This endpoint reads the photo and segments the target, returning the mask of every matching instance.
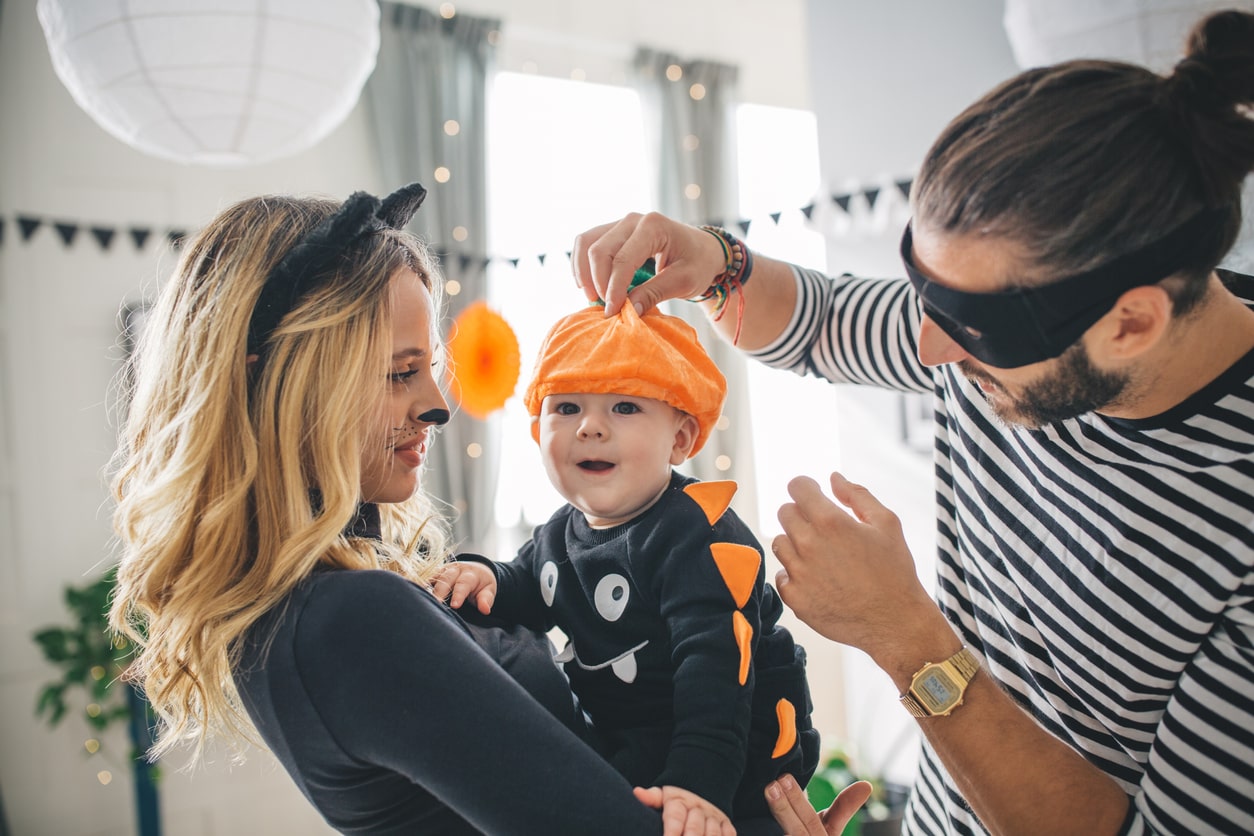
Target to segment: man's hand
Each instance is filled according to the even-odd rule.
[[[441,600],[448,600],[450,607],[457,609],[468,599],[473,599],[479,611],[485,615],[491,612],[497,589],[496,577],[491,568],[481,563],[467,561],[447,563],[439,572],[432,585],[433,594]]]
[[[637,788],[633,790],[636,798],[647,806],[661,810],[664,828],[664,836],[735,836],[736,831],[727,815],[717,807],[694,793],[675,786]]]
[[[872,785],[865,781],[859,781],[843,789],[828,809],[819,813],[815,812],[804,792],[791,776],[786,775],[767,786],[765,792],[772,814],[787,836],[837,836],[872,794]]]
[[[920,582],[897,516],[879,502],[868,490],[835,473],[830,478],[835,503],[825,495],[814,480],[804,477],[793,479],[787,487],[794,501],[782,505],[777,516],[785,532],[773,540],[772,549],[784,568],[776,576],[776,587],[783,601],[807,624],[829,639],[861,649],[883,667],[898,653],[921,646],[926,650],[937,636],[952,635],[946,621]]]
[[[635,304],[641,315],[665,299],[694,297],[704,292],[727,265],[724,250],[713,236],[700,228],[680,223],[656,212],[644,215],[631,214],[618,221],[596,227],[577,236],[573,249],[572,264],[577,284],[583,289],[589,301],[604,299],[606,316],[613,316],[626,301]],[[650,257],[656,258],[657,274],[628,295],[629,285],[636,269]]]

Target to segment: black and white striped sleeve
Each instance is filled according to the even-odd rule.
[[[793,266],[797,290],[797,304],[790,323],[772,344],[748,354],[765,364],[838,382],[866,384],[903,391],[933,392],[934,383],[930,370],[919,362],[915,352],[921,317],[915,294],[904,280],[861,279],[852,277],[830,278],[819,272]]]

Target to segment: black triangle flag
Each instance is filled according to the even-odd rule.
[[[136,249],[141,250],[151,234],[151,230],[147,228],[131,227],[128,231]]]
[[[912,186],[912,179],[907,179],[903,180],[899,180],[894,183],[904,198],[908,199],[910,195],[910,191]]]
[[[458,263],[460,272],[465,273],[471,265],[472,260],[471,256],[465,253],[459,253],[458,258]]]
[[[801,210],[807,220],[811,220],[813,211],[815,207],[815,203],[811,203],[807,205],[802,207],[801,206]]]
[[[775,212],[769,214],[775,224],[777,225],[783,212]]]
[[[516,269],[518,265],[520,261],[519,258],[511,258],[507,259],[511,265]]]
[[[22,239],[23,242],[27,242],[43,223],[41,219],[24,216],[18,216],[18,221]]]
[[[481,260],[481,270],[486,270],[489,266],[491,262],[491,258],[486,257]]]
[[[171,247],[175,249],[181,249],[184,243],[187,234],[185,230],[170,229],[167,233],[167,240]]]
[[[745,219],[738,221],[737,225],[743,235],[747,236],[752,222],[751,219]]]
[[[537,256],[540,266],[544,266],[547,254],[542,253]]]
[[[863,193],[867,201],[870,208],[873,209],[881,189],[872,187],[864,190]]]
[[[79,228],[77,224],[63,222],[53,223],[56,231],[66,247],[71,246]]]
[[[832,199],[835,204],[839,206],[842,211],[848,213],[851,199],[851,195],[844,194],[842,195],[832,195]]]
[[[5,227],[5,219],[0,217],[0,245],[4,244],[3,243],[3,239]]]
[[[114,228],[102,227],[91,227],[90,232],[97,242],[101,249],[107,251],[110,246],[115,233]]]

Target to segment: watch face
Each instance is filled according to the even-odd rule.
[[[945,672],[939,669],[934,669],[927,672],[916,681],[913,690],[931,710],[947,708],[961,696],[960,690]]]

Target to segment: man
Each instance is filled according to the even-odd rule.
[[[704,298],[717,327],[760,361],[836,380],[935,393],[939,569],[935,601],[918,582],[895,515],[839,473],[831,477],[832,503],[811,479],[793,480],[774,549],[784,567],[776,584],[786,603],[824,636],[864,650],[893,680],[922,730],[925,743],[905,825],[908,833],[1229,833],[1254,831],[1254,495],[1254,280],[1215,269],[1240,229],[1240,185],[1254,165],[1254,126],[1247,109],[1254,88],[1238,68],[1254,66],[1254,15],[1226,11],[1201,22],[1191,37],[1188,58],[1167,78],[1130,65],[1090,61],[1028,71],[997,88],[956,118],[935,143],[914,183],[914,219],[901,241],[908,281],[834,280],[750,253],[726,233],[683,226],[658,215],[634,216],[588,231],[575,242],[575,270],[582,287],[607,299],[607,315],[627,300],[644,311],[666,298]],[[824,833],[797,788],[781,787],[775,812],[790,833]],[[653,255],[662,268],[654,280],[626,295],[631,266]]]

